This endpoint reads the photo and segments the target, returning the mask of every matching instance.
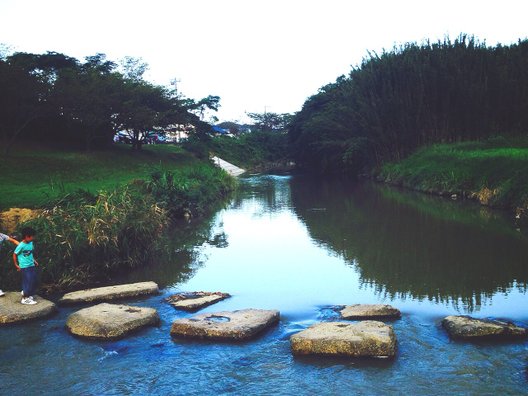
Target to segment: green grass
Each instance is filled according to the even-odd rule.
[[[270,132],[263,132],[257,131],[243,135],[238,138],[226,137],[216,137],[210,140],[208,148],[210,152],[229,162],[248,170],[254,169],[271,163],[287,161],[288,156],[287,139],[287,135],[278,131]]]
[[[146,179],[153,170],[165,170],[174,171],[195,166],[199,161],[192,155],[177,146],[167,145],[145,146],[143,152],[133,152],[129,146],[117,145],[111,149],[91,152],[41,148],[15,148],[9,157],[0,156],[0,210],[12,207],[39,207],[67,193],[82,189],[95,193],[101,190],[111,190],[135,179]]]
[[[492,206],[508,208],[526,208],[528,203],[528,142],[524,140],[509,141],[497,138],[486,142],[470,142],[450,144],[441,144],[423,148],[401,162],[384,164],[379,174],[383,180],[400,185],[422,191],[447,194],[454,193],[466,195]]]
[[[0,194],[3,206],[34,206],[47,208],[34,219],[18,225],[15,233],[19,235],[23,226],[31,226],[37,231],[38,259],[41,266],[41,280],[48,290],[69,289],[108,281],[122,271],[144,267],[170,257],[170,250],[165,238],[182,225],[179,219],[190,216],[199,220],[224,204],[236,186],[236,180],[207,160],[200,160],[188,152],[174,146],[149,146],[142,152],[132,152],[127,146],[118,146],[110,150],[87,153],[49,149],[19,150],[11,157],[2,159],[0,166],[6,170],[0,174]],[[12,249],[10,244],[7,249],[0,249],[0,274],[4,287],[16,288],[19,276],[13,269],[11,257]]]

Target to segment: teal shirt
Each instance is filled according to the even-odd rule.
[[[16,248],[14,252],[17,256],[20,268],[28,268],[34,266],[33,247],[33,242],[25,243],[27,242],[22,241]]]

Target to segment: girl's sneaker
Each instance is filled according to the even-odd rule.
[[[5,296],[5,294],[0,288],[0,297]]]
[[[21,304],[26,305],[33,305],[37,304],[37,302],[28,297],[29,298],[24,298],[21,300]]]

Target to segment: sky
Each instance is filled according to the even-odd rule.
[[[472,34],[492,45],[499,42],[506,44],[528,37],[528,0],[481,1],[465,0],[420,1],[344,0],[145,0],[0,0],[0,42],[16,51],[35,52],[58,51],[79,59],[101,52],[116,61],[126,56],[142,57],[150,66],[145,78],[160,84],[169,84],[172,79],[179,79],[178,88],[185,96],[197,99],[210,95],[220,95],[222,107],[217,115],[220,120],[247,122],[246,112],[294,112],[300,110],[305,100],[322,86],[349,72],[351,67],[359,64],[368,51],[380,51],[405,42],[456,36],[462,32]]]

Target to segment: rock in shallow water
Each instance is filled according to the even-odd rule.
[[[43,318],[50,315],[56,311],[56,307],[55,304],[38,296],[34,296],[38,304],[32,305],[25,305],[21,304],[21,296],[20,292],[6,292],[4,296],[0,298],[0,324],[11,324],[18,323],[35,319]]]
[[[228,293],[214,292],[202,292],[191,292],[179,293],[171,296],[166,299],[168,303],[177,309],[188,311],[192,312],[216,303],[227,298],[231,297]]]
[[[143,327],[156,325],[160,322],[156,309],[114,304],[102,303],[98,305],[80,310],[70,315],[67,321],[66,326],[69,331],[76,336],[93,339],[108,340],[113,340],[121,338]]]
[[[140,282],[138,283],[128,284],[111,286],[82,290],[65,294],[59,301],[60,304],[67,305],[94,302],[109,301],[146,295],[158,294],[159,292],[158,285],[153,282]]]
[[[349,305],[340,310],[341,317],[344,319],[354,320],[355,319],[379,319],[383,318],[388,319],[396,319],[401,317],[400,311],[390,305],[380,304],[355,304],[353,305]]]
[[[485,320],[477,319],[467,316],[449,316],[443,319],[442,324],[451,337],[463,339],[493,338],[498,339],[520,338],[528,336],[528,330],[517,326],[510,322],[506,322],[495,320]]]
[[[179,319],[174,322],[171,329],[171,336],[176,337],[235,341],[248,339],[253,337],[279,321],[280,317],[279,311],[273,310],[245,309],[246,310],[228,311],[202,314],[196,315],[190,318]]]
[[[383,358],[394,357],[396,352],[396,338],[392,326],[376,321],[364,321],[356,323],[338,322],[333,322],[319,323],[312,326],[305,330],[290,337],[292,352],[297,355],[321,355],[355,357],[372,357]]]

